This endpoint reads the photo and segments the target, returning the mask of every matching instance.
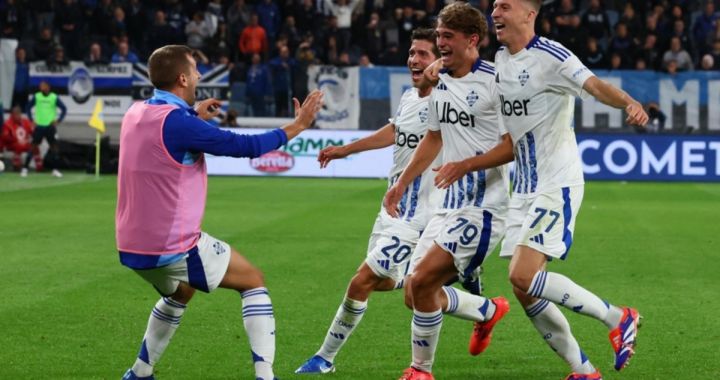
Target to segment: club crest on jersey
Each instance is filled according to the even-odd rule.
[[[466,96],[466,100],[469,106],[472,107],[476,102],[479,98],[479,97],[475,91],[473,90]]]
[[[524,86],[527,82],[529,80],[530,76],[526,69],[523,69],[521,73],[518,76],[521,86]]]
[[[427,121],[429,112],[428,107],[424,107],[423,109],[419,111],[419,118],[422,123],[424,123]]]

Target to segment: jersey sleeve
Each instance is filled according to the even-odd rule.
[[[552,67],[546,71],[548,74],[546,78],[548,85],[551,87],[578,97],[586,98],[591,95],[583,90],[583,86],[586,80],[595,74],[583,64],[578,57],[571,52],[555,42],[558,46],[557,49],[561,49],[569,55],[562,61],[551,56],[546,56],[546,59],[551,63]]]
[[[435,90],[433,90],[429,96],[428,105],[428,117],[427,122],[428,130],[435,131],[440,131],[439,119],[437,114],[437,110],[435,104]]]

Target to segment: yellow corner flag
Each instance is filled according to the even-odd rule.
[[[92,115],[88,123],[89,127],[96,129],[100,133],[105,133],[105,126],[103,114],[103,103],[101,99],[97,99]]]

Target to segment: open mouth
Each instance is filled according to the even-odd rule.
[[[423,74],[423,70],[419,68],[411,68],[411,76],[413,80],[418,80],[422,78]]]
[[[502,23],[498,23],[496,22],[495,24],[496,32],[498,32],[504,29],[505,27],[506,26]]]

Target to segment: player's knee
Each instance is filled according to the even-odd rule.
[[[421,297],[431,291],[431,287],[434,285],[431,277],[424,275],[421,273],[414,273],[412,281],[410,288],[411,294],[413,298]]]
[[[411,290],[412,285],[410,281],[410,278],[408,278],[405,283],[404,294],[404,302],[407,308],[412,310],[413,308],[413,300]]]
[[[525,271],[517,270],[517,268],[513,268],[510,272],[509,279],[513,286],[520,291],[527,292],[530,287],[530,285],[534,276],[534,273],[530,273]]]

